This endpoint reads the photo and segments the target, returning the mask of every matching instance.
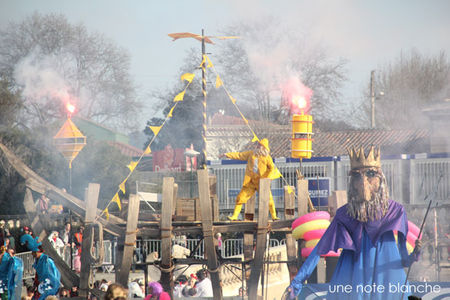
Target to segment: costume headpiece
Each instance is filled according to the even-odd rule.
[[[269,151],[270,151],[269,144],[269,143],[268,139],[265,138],[257,142],[261,145]]]
[[[39,246],[41,246],[41,244],[42,243],[38,242],[38,237],[34,238],[30,235],[29,234],[25,234],[20,238],[20,242],[22,245],[26,245],[30,251],[36,252],[40,251]]]
[[[375,167],[379,168],[381,167],[380,156],[380,152],[379,148],[377,149],[376,150],[374,146],[371,146],[370,150],[366,157],[364,149],[362,146],[358,151],[354,148],[348,150],[349,155],[350,159],[351,169],[357,169],[369,167]]]

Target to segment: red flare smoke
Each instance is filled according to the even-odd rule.
[[[306,86],[296,77],[291,77],[282,87],[283,94],[282,95],[282,106],[288,108],[291,114],[300,114],[307,113],[310,109],[310,100],[313,94],[313,92],[310,88]]]

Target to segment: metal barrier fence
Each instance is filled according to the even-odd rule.
[[[399,155],[382,158],[381,162],[383,171],[386,177],[391,197],[397,201],[406,204],[421,204],[426,196],[435,191],[438,181],[440,182],[434,197],[441,202],[450,202],[450,154],[417,154],[413,155]],[[246,165],[246,161],[228,160],[211,161],[208,167],[217,178],[216,190],[218,197],[220,210],[230,210],[234,208],[236,197],[241,188],[244,177]],[[307,179],[329,179],[329,185],[330,191],[337,190],[347,190],[349,178],[350,161],[348,156],[339,157],[321,157],[302,161],[302,175]],[[276,158],[275,163],[283,175],[283,179],[272,180],[271,186],[276,207],[281,209],[284,204],[283,186],[287,185],[296,186],[297,174],[300,164],[298,160],[283,158]],[[178,197],[183,198],[198,197],[198,185],[195,173],[187,173],[182,176],[175,176],[175,181],[178,185]],[[143,177],[151,180],[158,173],[145,171]]]
[[[450,159],[434,158],[417,158],[411,161],[411,175],[410,179],[411,185],[411,193],[412,203],[416,204],[425,203],[423,200],[428,196],[432,196],[436,200],[442,201],[450,198]]]
[[[223,244],[223,248],[221,249],[222,257],[227,258],[238,256],[243,254],[243,239],[226,239]],[[269,239],[268,242],[269,247],[274,247],[278,246],[283,243],[275,239]]]
[[[403,204],[421,204],[426,196],[433,194],[434,199],[441,202],[450,202],[450,154],[418,154],[416,155],[399,155],[394,157],[382,158],[381,165],[387,181],[391,198]],[[217,191],[220,210],[229,210],[234,208],[235,199],[241,188],[246,166],[245,162],[235,161],[216,161],[211,163],[209,167],[217,177]],[[349,179],[348,173],[350,168],[350,162],[348,156],[341,157],[317,158],[302,163],[302,174],[307,179],[330,178],[330,192],[334,190],[347,190]],[[286,185],[296,186],[297,174],[300,164],[292,159],[275,159],[275,163],[283,175],[283,179],[273,180],[271,184],[272,191],[278,192],[273,194],[276,207],[281,209],[284,205],[282,188]]]
[[[243,254],[243,239],[228,239],[223,242],[222,246],[221,251],[223,257],[227,258]],[[136,249],[138,253],[148,255],[153,252],[157,252],[159,258],[161,254],[161,240],[153,239],[145,239],[143,240],[136,240]],[[185,243],[175,241],[175,243],[182,246],[187,248],[192,252],[197,248],[193,256],[195,258],[204,258],[204,244],[203,240],[199,239],[186,239]],[[270,239],[268,242],[270,247],[274,247],[278,246],[284,243],[274,239]],[[106,256],[106,247],[105,249],[105,258]]]
[[[161,257],[161,240],[157,239],[146,239],[142,240],[136,240],[136,251],[143,255],[148,255],[154,252],[158,252],[158,257]],[[192,252],[195,251],[193,257],[198,258],[204,258],[204,244],[203,240],[199,239],[186,239],[185,242],[176,240],[175,239],[174,243],[187,248]]]
[[[21,259],[22,259],[23,263],[24,270],[23,273],[23,279],[27,279],[34,278],[35,274],[35,271],[33,267],[32,266],[34,262],[34,258],[31,251],[27,252],[17,253],[15,256]]]

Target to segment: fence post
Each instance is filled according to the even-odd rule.
[[[298,271],[297,264],[297,258],[296,251],[295,240],[292,236],[292,232],[287,230],[286,235],[286,250],[288,263],[287,264],[289,272],[290,277],[291,281],[296,275]],[[294,219],[295,211],[295,187],[290,187],[291,193],[289,193],[289,189],[286,185],[284,188],[285,210],[284,208],[285,219]]]

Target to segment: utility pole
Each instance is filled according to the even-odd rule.
[[[371,73],[370,86],[371,104],[371,129],[374,129],[376,125],[375,124],[375,95],[374,78],[375,70],[372,70]]]

